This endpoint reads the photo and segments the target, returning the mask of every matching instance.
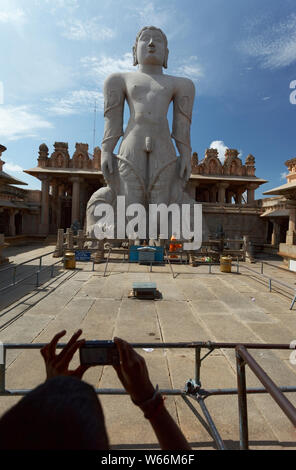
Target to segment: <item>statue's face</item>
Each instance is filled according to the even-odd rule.
[[[165,61],[166,51],[166,47],[164,39],[160,31],[155,30],[151,29],[145,29],[142,33],[138,41],[136,54],[138,63],[142,65],[146,64],[153,65],[159,65],[163,66]]]

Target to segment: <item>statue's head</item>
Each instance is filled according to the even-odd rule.
[[[155,65],[161,65],[165,68],[167,68],[168,56],[169,51],[167,38],[161,29],[151,26],[147,26],[142,28],[137,35],[135,43],[133,47],[133,57],[134,61],[133,65],[135,66],[142,63],[149,63]]]

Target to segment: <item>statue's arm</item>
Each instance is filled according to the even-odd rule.
[[[113,172],[112,161],[113,151],[118,141],[123,134],[123,116],[125,96],[125,88],[123,76],[120,74],[113,74],[107,78],[104,84],[104,135],[102,143],[102,169],[104,176]]]
[[[188,179],[191,172],[191,143],[190,132],[192,116],[192,112],[195,95],[195,87],[192,81],[184,78],[185,79],[179,79],[177,85],[173,100],[174,104],[173,121],[172,138],[174,139],[181,158],[180,176]]]

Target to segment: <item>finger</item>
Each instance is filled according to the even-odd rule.
[[[47,346],[47,356],[48,358],[52,358],[55,357],[55,353],[57,344],[60,338],[66,334],[66,330],[64,330],[56,334],[49,344]]]
[[[73,334],[71,338],[67,344],[63,349],[59,355],[59,359],[62,359],[65,355],[67,352],[71,347],[77,340],[80,335],[81,335],[82,331],[80,328],[76,333]]]
[[[114,338],[114,341],[118,348],[119,352],[120,359],[120,363],[124,364],[128,364],[127,363],[129,359],[129,352],[127,347],[128,343],[120,338]]]
[[[75,353],[85,342],[85,340],[84,339],[72,344],[72,346],[68,349],[67,349],[65,353],[62,357],[57,366],[58,367],[64,366],[62,367],[64,367],[69,364],[73,357]]]

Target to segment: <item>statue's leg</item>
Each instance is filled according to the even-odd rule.
[[[134,162],[129,161],[126,156],[120,155],[118,158],[118,164],[120,183],[120,195],[125,197],[125,209],[128,213],[125,218],[125,228],[132,229],[133,227],[133,222],[136,216],[139,217],[139,212],[134,205],[137,204],[143,208],[142,214],[146,205],[146,195],[145,176],[143,173],[142,168],[134,164]],[[139,238],[146,238],[146,229],[147,221],[142,216],[141,222],[142,232],[145,231],[145,236]],[[126,236],[134,236],[134,229],[131,234],[126,233]],[[145,158],[144,152],[143,155],[139,155],[140,158]],[[135,223],[135,229],[137,228]]]

